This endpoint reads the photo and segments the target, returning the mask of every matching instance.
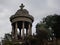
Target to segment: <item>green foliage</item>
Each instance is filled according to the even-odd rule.
[[[60,34],[59,36],[60,32],[60,15],[54,14],[55,15],[50,15],[44,18],[43,20],[44,24],[45,22],[47,26],[51,28],[53,32],[51,32],[55,34],[53,35],[57,38],[60,38]]]
[[[43,22],[47,24],[45,25],[48,25],[48,27],[51,27],[53,31],[53,33],[54,33],[56,38],[59,38],[60,37],[59,33],[60,35],[60,30],[59,32],[60,28],[60,15],[54,14],[55,15],[50,15],[43,19]]]
[[[4,45],[13,45],[12,41],[5,40]]]
[[[46,24],[42,22],[43,23],[38,23],[36,26],[36,32],[38,36],[39,37],[41,38],[39,39],[47,39],[49,34],[50,33],[48,28]]]
[[[43,19],[43,22],[47,24],[45,25],[49,25],[47,26],[52,28],[56,22],[57,18],[57,17],[56,13],[55,15],[50,15]]]
[[[60,28],[58,28],[58,23],[59,21],[58,21],[58,18],[59,16],[57,14],[54,14],[54,15],[49,15],[43,18],[43,20],[40,23],[37,23],[37,25],[36,25],[36,31],[38,36],[39,35],[40,38],[44,37],[43,38],[50,38],[50,37],[53,37],[53,32],[56,35],[56,31],[57,29],[60,29]],[[58,32],[59,32],[59,31]],[[59,34],[60,34],[60,33]],[[41,36],[41,37],[40,37]]]

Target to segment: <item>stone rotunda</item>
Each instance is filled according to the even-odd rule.
[[[34,20],[33,16],[31,16],[27,10],[22,8],[24,8],[24,5],[22,3],[19,10],[17,10],[17,12],[15,14],[10,17],[10,19],[12,27],[12,31],[11,34],[12,32],[12,37],[15,39],[21,39],[21,36],[24,40],[24,36],[32,35],[32,24]],[[25,32],[25,33],[24,34],[24,32]]]

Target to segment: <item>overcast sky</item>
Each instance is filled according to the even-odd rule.
[[[12,29],[11,28],[11,24],[9,18],[11,15],[15,14],[15,12],[21,7],[19,7],[21,4],[22,3],[26,6],[24,8],[28,10],[30,14],[34,17],[34,21],[32,31],[33,29],[33,33],[35,33],[35,25],[43,19],[41,18],[48,16],[46,15],[50,15],[53,14],[51,15],[56,14],[60,14],[60,0],[0,0],[0,37],[3,37],[5,33],[10,33]]]

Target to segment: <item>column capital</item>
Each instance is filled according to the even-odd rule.
[[[17,27],[17,21],[15,24],[15,39],[17,39],[17,29],[18,25]]]

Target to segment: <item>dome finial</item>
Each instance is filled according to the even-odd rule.
[[[20,7],[22,10],[24,7],[23,2]]]

